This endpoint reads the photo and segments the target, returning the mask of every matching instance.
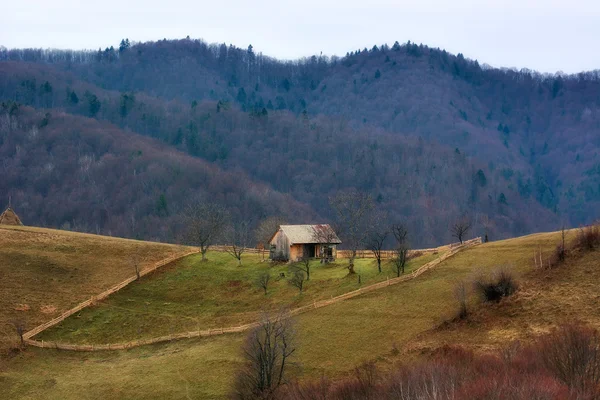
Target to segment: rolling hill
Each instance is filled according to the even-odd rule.
[[[303,314],[296,318],[299,348],[293,373],[304,380],[317,379],[323,374],[333,378],[344,376],[361,362],[373,360],[382,368],[394,369],[394,365],[423,358],[440,346],[459,343],[480,352],[504,347],[517,339],[526,342],[555,326],[558,322],[576,317],[595,327],[599,327],[595,309],[597,280],[593,278],[598,251],[571,255],[566,264],[554,270],[538,271],[534,269],[532,255],[538,249],[549,255],[559,241],[560,233],[545,233],[480,245],[457,254],[417,279],[383,289]],[[234,373],[241,361],[240,347],[244,336],[239,333],[219,337],[185,340],[167,344],[142,347],[126,351],[90,353],[64,352],[45,349],[29,349],[8,361],[0,376],[0,386],[9,398],[34,398],[43,393],[46,398],[77,398],[85,389],[87,397],[96,398],[110,396],[133,398],[158,398],[182,396],[205,398],[225,398],[229,392]],[[453,293],[455,283],[462,279],[471,279],[476,273],[509,264],[517,277],[520,287],[516,295],[497,304],[487,305],[471,299],[472,315],[468,321],[447,325],[442,322],[452,318],[457,309]],[[140,290],[156,290],[162,285],[170,285],[179,273],[188,274],[186,265],[169,272],[173,278],[165,279],[165,275],[139,282]],[[215,295],[215,301],[224,302],[237,300]],[[136,296],[134,292],[123,293],[122,301]],[[96,329],[113,329],[115,326],[99,325]],[[577,231],[570,231],[568,240],[573,239]],[[170,306],[165,303],[163,307],[166,312]],[[215,268],[224,268],[217,262]]]
[[[135,274],[134,262],[138,263],[142,269],[171,256],[186,253],[186,248],[182,246],[138,241],[72,232],[31,227],[0,225],[0,273],[2,277],[2,284],[0,288],[0,323],[2,327],[0,338],[0,351],[3,357],[8,347],[14,344],[17,339],[14,324],[20,323],[27,331],[61,314],[77,304],[94,296],[130,277]]]

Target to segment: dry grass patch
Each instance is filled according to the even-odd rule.
[[[184,248],[180,246],[115,238],[48,229],[25,227],[14,227],[2,225],[0,229],[0,274],[2,281],[0,288],[0,351],[18,340],[13,325],[13,321],[22,321],[28,330],[38,325],[135,274],[129,258],[135,253],[140,255],[143,265],[147,266],[175,254],[184,252]]]

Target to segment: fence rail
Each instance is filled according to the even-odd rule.
[[[42,348],[48,348],[75,351],[90,351],[123,350],[130,348],[188,338],[206,337],[220,335],[230,333],[238,333],[243,332],[258,326],[260,322],[255,322],[233,327],[218,328],[179,333],[147,339],[143,339],[122,343],[113,344],[81,345],[41,341],[31,339],[32,334],[26,338],[25,342],[29,345]],[[409,274],[394,278],[367,286],[332,298],[328,300],[324,300],[316,301],[311,304],[294,309],[289,312],[291,316],[300,314],[310,310],[320,308],[392,285],[411,280],[432,269],[444,261],[462,250],[476,245],[481,243],[481,236],[458,245],[449,247],[449,251],[438,258],[426,264]],[[186,255],[195,253],[192,252]]]
[[[70,316],[118,291],[138,279],[135,275],[99,294],[94,296],[87,300],[68,310],[62,314],[51,320],[34,328],[31,330],[23,334],[23,339],[27,340],[45,330],[61,322]],[[198,250],[192,250],[182,254],[177,254],[162,260],[154,264],[150,267],[140,271],[140,277],[148,274],[163,266],[190,255],[198,253]]]

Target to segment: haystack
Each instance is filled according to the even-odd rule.
[[[8,207],[1,215],[0,213],[0,225],[14,225],[18,226],[23,224],[20,219],[17,215],[12,209],[13,208]]]

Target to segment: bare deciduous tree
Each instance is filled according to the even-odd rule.
[[[264,290],[264,295],[266,296],[267,294],[268,286],[271,279],[271,275],[267,272],[265,272],[260,274],[256,281],[257,285],[258,286]]]
[[[407,259],[409,249],[408,238],[408,231],[404,225],[400,223],[392,225],[391,230],[396,242],[394,249],[394,256],[392,260],[393,264],[393,268],[396,273],[398,277],[405,272],[405,267]]]
[[[345,244],[351,252],[348,268],[350,274],[355,273],[354,268],[354,262],[357,250],[364,245],[369,235],[369,225],[372,209],[373,211],[373,201],[370,195],[352,189],[350,190],[341,192],[330,198],[330,205],[334,211],[338,224],[338,228]]]
[[[293,272],[298,271],[300,271],[306,274],[306,281],[310,280],[310,257],[304,256],[299,260],[299,261],[293,264],[292,263],[291,269]]]
[[[240,222],[232,224],[228,227],[226,236],[229,244],[226,249],[226,252],[238,260],[238,265],[242,266],[242,255],[246,250],[250,241],[250,221],[240,221]]]
[[[289,281],[289,284],[295,287],[299,290],[301,294],[303,290],[304,279],[305,281],[305,276],[304,272],[297,270],[293,273],[293,274]]]
[[[224,207],[218,204],[200,201],[194,201],[185,208],[184,216],[187,227],[185,238],[186,242],[192,245],[200,247],[202,261],[206,260],[206,254],[210,247],[215,241],[219,239],[226,229],[229,216]]]
[[[295,340],[295,331],[288,315],[281,313],[275,316],[263,315],[259,326],[250,332],[243,347],[245,366],[238,372],[235,383],[234,398],[241,400],[252,399],[274,399],[279,389],[286,383],[286,370],[289,366],[290,360],[296,349]]]
[[[470,219],[467,217],[463,217],[453,224],[450,229],[453,237],[456,237],[461,244],[462,244],[466,235],[471,228],[472,224]]]
[[[539,351],[546,367],[558,378],[581,396],[575,398],[587,398],[583,394],[590,393],[589,388],[597,389],[600,380],[600,335],[596,330],[578,325],[566,325],[559,328],[550,334],[539,339]]]
[[[567,251],[566,244],[566,228],[564,224],[563,223],[561,230],[561,242],[558,247],[557,249],[557,253],[558,261],[561,262],[565,261]]]
[[[373,226],[367,242],[367,246],[371,251],[374,255],[377,261],[378,268],[378,272],[381,273],[382,271],[381,263],[382,261],[382,253],[384,246],[386,240],[389,235],[389,229],[384,225]]]
[[[458,301],[459,305],[459,309],[458,318],[463,319],[467,317],[468,315],[467,301],[468,297],[468,286],[465,281],[460,281],[455,285],[454,292],[454,298]]]
[[[262,257],[264,261],[265,250],[269,249],[269,241],[275,232],[277,232],[280,226],[286,223],[285,218],[278,216],[272,216],[260,222],[254,233],[255,238],[258,243],[263,245]]]

